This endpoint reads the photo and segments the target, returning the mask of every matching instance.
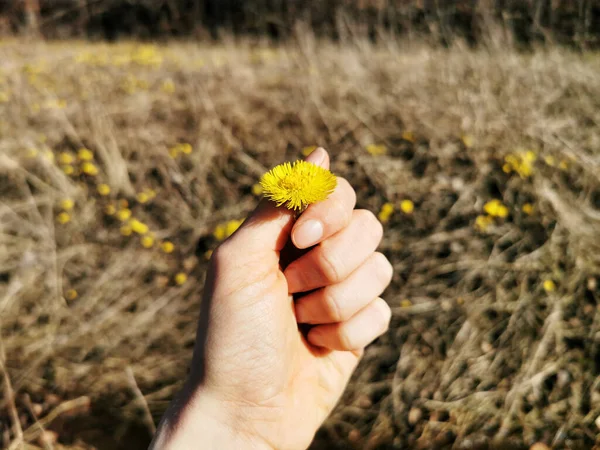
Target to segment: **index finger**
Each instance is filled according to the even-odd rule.
[[[338,177],[336,189],[326,200],[309,206],[298,219],[293,227],[291,237],[295,246],[300,249],[304,249],[315,245],[333,235],[348,225],[352,217],[352,212],[356,203],[356,195],[354,190],[348,182],[343,178]]]

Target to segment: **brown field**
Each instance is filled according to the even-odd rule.
[[[258,195],[253,187],[262,173],[283,160],[300,158],[304,148],[319,144],[332,151],[332,170],[356,186],[359,206],[379,213],[386,201],[394,205],[382,214],[386,232],[381,248],[395,266],[394,280],[384,296],[395,311],[390,331],[369,348],[341,403],[317,435],[314,449],[489,448],[526,449],[538,441],[556,448],[593,449],[600,424],[600,202],[600,57],[549,48],[522,55],[502,48],[472,51],[459,47],[443,50],[392,42],[377,46],[360,42],[338,46],[305,36],[293,45],[275,48],[228,43],[210,47],[182,43],[166,45],[63,43],[0,41],[0,384],[0,442],[3,448],[138,449],[147,447],[153,427],[184,378],[189,363],[207,259],[218,240],[254,207]]]

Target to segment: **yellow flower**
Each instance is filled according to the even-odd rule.
[[[121,221],[123,222],[128,220],[131,216],[132,213],[130,209],[126,208],[122,208],[124,209],[120,209],[117,213],[117,218]]]
[[[174,280],[177,285],[183,285],[187,280],[187,276],[185,273],[181,272],[180,272],[175,275]]]
[[[67,175],[71,175],[74,173],[74,169],[72,165],[63,165],[61,168],[63,172]]]
[[[252,186],[252,191],[253,195],[259,196],[260,195],[263,193],[263,189],[261,185],[258,183],[257,183]]]
[[[400,303],[400,307],[405,308],[411,307],[414,304],[408,299],[402,299]]]
[[[387,153],[387,149],[385,145],[382,145],[370,144],[366,146],[366,151],[372,155],[377,156],[382,155]]]
[[[337,184],[337,179],[330,171],[308,162],[299,160],[292,163],[287,162],[277,166],[262,176],[260,183],[264,192],[264,196],[275,202],[278,206],[285,205],[288,209],[301,210],[309,205],[326,199],[333,191]]]
[[[142,222],[134,218],[129,221],[129,226],[131,227],[132,231],[138,234],[142,235],[146,234],[149,230],[148,226]]]
[[[89,161],[93,160],[94,157],[93,152],[88,149],[84,148],[78,149],[77,156],[80,161]]]
[[[559,169],[564,171],[568,169],[568,161],[563,159],[564,160],[561,160],[558,167],[559,167]]]
[[[413,142],[414,144],[415,139],[414,134],[410,131],[407,130],[402,133],[402,139],[407,140],[405,141]]]
[[[163,252],[169,254],[173,252],[174,250],[174,245],[172,242],[168,241],[164,241],[161,245],[161,250],[162,248]]]
[[[215,228],[213,232],[213,236],[214,236],[216,240],[220,241],[224,240],[227,236],[226,235],[226,225],[224,224],[220,224],[215,227]]]
[[[65,298],[68,300],[75,300],[78,296],[78,294],[76,290],[74,289],[68,289],[65,294]]]
[[[122,227],[121,225],[120,231],[121,235],[125,236],[129,236],[131,235],[133,231],[130,225],[123,225]]]
[[[72,210],[74,206],[74,201],[71,199],[65,199],[60,202],[60,206],[63,210],[68,211]]]
[[[86,175],[94,176],[98,174],[98,169],[93,163],[85,161],[81,166],[81,169],[83,173],[88,174]]]
[[[60,164],[67,165],[72,164],[74,161],[74,156],[67,152],[61,152],[59,155],[58,160]]]
[[[169,155],[174,159],[179,155],[180,151],[179,147],[178,146],[174,146],[169,149]]]
[[[382,223],[386,223],[388,222],[390,217],[394,211],[394,206],[393,204],[388,202],[388,203],[383,204],[379,213],[378,214],[378,218]]]
[[[97,186],[97,190],[100,195],[105,196],[109,195],[111,190],[109,185],[103,183]]]
[[[556,165],[556,162],[554,157],[550,155],[544,158],[545,163],[550,166],[553,167]]]
[[[490,216],[484,215],[480,215],[476,217],[475,226],[479,231],[484,232],[488,229],[487,228],[493,224],[493,218]]]
[[[524,151],[520,150],[512,154],[507,155],[505,158],[505,163],[503,166],[503,170],[505,173],[509,173],[513,171],[517,172],[521,178],[526,178],[532,175],[534,162],[536,161],[537,157],[536,153],[531,150]]]
[[[465,147],[469,148],[473,147],[474,143],[474,139],[473,136],[466,134],[461,137],[461,139]]]
[[[63,225],[69,222],[70,222],[71,218],[69,214],[66,212],[62,212],[57,216],[57,220],[60,224],[64,224]]]
[[[104,210],[105,214],[113,216],[116,212],[116,209],[114,205],[112,204],[107,204]]]
[[[504,218],[508,216],[508,208],[504,205],[503,205],[501,201],[495,199],[486,203],[483,208],[486,213],[493,217],[497,217]]]
[[[304,147],[301,151],[301,154],[306,157],[312,153],[318,147],[315,145],[310,145],[312,146],[308,146]]]
[[[185,154],[191,154],[193,149],[192,150],[192,146],[188,143],[182,143],[184,144],[180,144],[180,151]]]
[[[140,241],[143,247],[146,248],[151,248],[154,244],[154,239],[152,236],[148,235],[144,235],[141,239]]]
[[[549,279],[546,279],[543,283],[543,287],[545,291],[549,293],[554,291],[556,290],[556,286],[553,280]]]
[[[400,209],[406,214],[411,214],[414,210],[414,204],[411,200],[405,199],[400,204]]]
[[[533,212],[533,205],[529,203],[525,203],[522,207],[522,210],[524,214],[531,215]]]
[[[143,192],[141,192],[136,195],[136,198],[138,202],[143,204],[148,202],[149,201],[149,197],[147,193]]]

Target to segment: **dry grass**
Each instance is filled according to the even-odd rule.
[[[289,48],[263,49],[238,44],[207,48],[186,44],[141,48],[135,44],[101,45],[4,42],[0,44],[0,364],[3,388],[0,400],[0,443],[11,448],[51,448],[55,438],[67,448],[145,448],[155,422],[184,378],[192,347],[207,252],[217,244],[213,231],[218,224],[243,217],[257,202],[251,188],[263,171],[282,160],[298,158],[304,146],[320,144],[332,150],[334,172],[348,178],[357,189],[359,206],[378,211],[385,202],[395,203],[382,247],[397,270],[386,296],[395,313],[391,330],[370,348],[338,408],[317,436],[314,448],[522,448],[539,441],[561,448],[592,448],[600,412],[600,261],[597,234],[600,221],[600,59],[595,55],[577,55],[550,49],[523,56],[507,50],[471,51],[357,44],[338,47],[306,37]],[[143,248],[139,234],[121,235],[122,223],[105,209],[126,199],[134,217],[148,225],[154,240],[152,248]],[[92,150],[98,175],[77,174],[82,162],[73,162],[74,174],[66,175],[58,161],[62,152],[74,155],[82,147]],[[530,177],[502,171],[504,157],[521,149],[534,151]],[[474,226],[486,203],[496,197],[507,207],[506,216],[483,220],[483,230]],[[64,198],[75,201],[67,224],[57,222]],[[176,143],[191,143],[192,153],[169,154]],[[387,153],[373,156],[366,149],[371,144],[384,144]],[[411,215],[396,207],[405,198],[415,202]],[[157,196],[142,204],[135,195],[152,189]],[[96,193],[101,182],[111,186],[108,197]],[[166,239],[175,245],[168,255],[159,246]],[[179,272],[188,276],[181,286],[174,279]],[[525,203],[534,206],[530,215],[522,211]]]

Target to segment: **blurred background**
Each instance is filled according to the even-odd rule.
[[[370,346],[336,410],[317,434],[312,449],[600,449],[600,240],[600,55],[600,0],[336,0],[315,2],[272,0],[5,0],[0,3],[0,446],[9,449],[145,449],[170,399],[182,384],[190,361],[205,272],[212,250],[236,229],[261,196],[259,177],[274,164],[303,157],[319,145],[331,150],[333,172],[348,179],[357,190],[358,206],[374,211],[386,229],[381,248],[396,268],[392,284],[384,295],[394,312],[390,331]]]

